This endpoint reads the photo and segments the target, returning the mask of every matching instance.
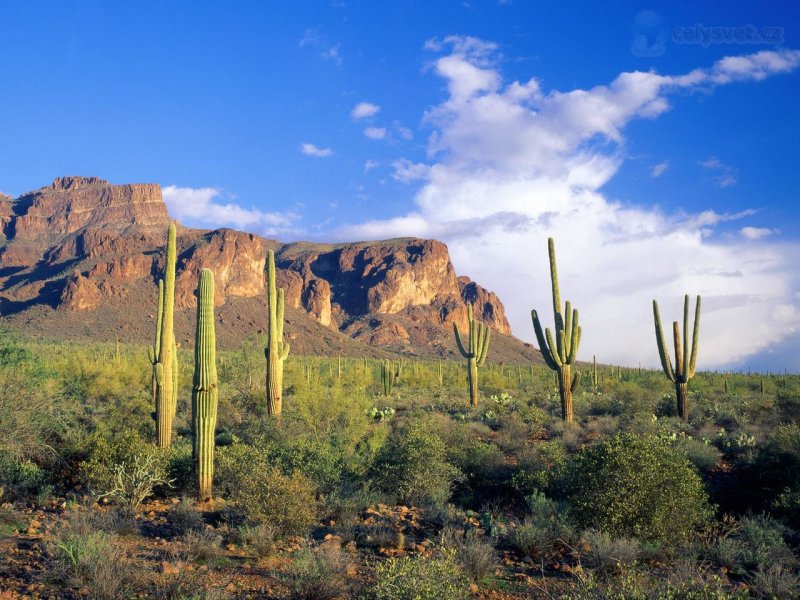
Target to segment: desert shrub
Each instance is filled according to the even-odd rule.
[[[781,565],[772,565],[764,567],[759,567],[748,580],[751,591],[756,598],[764,598],[769,599],[797,597],[800,592],[800,578],[797,573]]]
[[[716,562],[735,572],[742,574],[748,571],[767,570],[773,566],[788,568],[796,565],[796,559],[784,540],[786,529],[779,523],[764,515],[744,517],[732,534],[716,541],[712,548],[712,556]]]
[[[58,584],[85,589],[90,597],[103,600],[124,597],[131,589],[132,574],[124,561],[124,553],[114,537],[102,531],[93,531],[86,533],[76,533],[68,529],[59,534],[52,542],[47,545],[48,579]]]
[[[198,531],[203,529],[204,525],[204,520],[202,515],[198,510],[194,501],[185,499],[169,508],[168,518],[171,523],[176,526],[179,531],[183,533],[190,531]]]
[[[793,422],[795,423],[800,422],[800,395],[791,391],[781,390],[777,393],[775,403],[782,421]]]
[[[325,543],[313,549],[307,547],[302,549],[296,554],[293,562],[284,578],[292,598],[303,600],[332,600],[344,596],[348,588],[346,573],[350,565],[350,560],[337,544]]]
[[[132,496],[125,499],[120,496],[125,490],[114,492],[119,487],[135,486],[127,491],[132,494],[137,491],[154,493],[156,487],[162,485],[166,488],[167,474],[168,452],[157,448],[144,440],[135,431],[127,431],[117,435],[96,433],[88,440],[86,452],[87,457],[80,466],[80,472],[93,495],[97,498],[105,497],[123,502],[136,501]]]
[[[372,593],[375,600],[461,600],[467,596],[467,581],[455,557],[455,552],[444,550],[439,558],[426,558],[421,556],[392,559],[378,565],[375,570],[375,584]]]
[[[221,546],[222,538],[217,532],[212,529],[204,529],[200,530],[189,530],[181,537],[182,549],[182,553],[188,561],[204,563],[212,562],[222,557],[224,552]]]
[[[190,442],[185,440],[177,440],[166,452],[166,463],[165,467],[167,475],[167,479],[171,482],[170,493],[178,496],[193,497],[196,493],[196,483],[194,471],[194,462],[192,456],[192,446]]]
[[[563,445],[558,441],[549,441],[528,446],[519,456],[519,468],[512,478],[512,484],[522,495],[527,495],[537,491],[547,492],[553,489],[561,478],[562,472],[567,463],[567,454]]]
[[[11,507],[3,506],[0,509],[0,538],[10,536],[25,526],[26,522],[23,515]]]
[[[529,514],[511,533],[510,542],[519,552],[535,561],[540,560],[553,551],[556,546],[568,544],[572,537],[572,532],[557,503],[538,491],[526,497]]]
[[[51,491],[49,473],[36,464],[27,459],[17,460],[7,454],[0,454],[0,498],[11,500],[21,500],[36,496],[45,496]]]
[[[243,526],[240,530],[240,536],[243,543],[254,553],[256,557],[261,558],[269,555],[275,550],[275,533],[271,526],[260,524],[259,525]]]
[[[702,481],[684,454],[674,449],[666,442],[657,438],[620,435],[605,441],[597,446],[584,449],[573,458],[566,477],[566,489],[571,517],[577,526],[600,529],[619,537],[636,537],[676,544],[688,539],[695,527],[706,521],[712,515]]]
[[[621,572],[626,568],[632,566],[638,559],[641,551],[639,541],[626,537],[615,538],[606,532],[594,530],[587,530],[581,537],[588,547],[586,554],[586,565],[599,571],[608,573],[615,572]]]
[[[464,572],[472,581],[476,582],[488,576],[494,569],[497,563],[497,554],[493,545],[490,540],[476,529],[464,530],[452,527],[447,527],[442,530],[440,537],[442,547],[451,548],[455,551],[457,560]]]
[[[144,500],[153,495],[157,486],[169,486],[170,482],[166,478],[166,471],[162,457],[154,453],[148,453],[141,456],[137,455],[128,463],[124,462],[111,466],[110,473],[111,478],[104,488],[97,488],[97,498],[119,505],[131,511],[136,510]]]
[[[684,452],[690,461],[696,468],[702,472],[707,472],[712,470],[719,462],[721,454],[715,446],[693,438],[688,437],[684,437],[677,440],[675,447]]]
[[[388,494],[396,495],[400,502],[411,504],[421,504],[429,502],[445,502],[450,496],[453,483],[460,478],[461,474],[459,470],[447,461],[445,444],[426,421],[415,420],[402,427],[393,431],[385,444],[378,454],[371,473],[381,489]]]
[[[336,488],[340,483],[343,472],[343,456],[341,451],[328,442],[300,439],[297,438],[276,444],[270,444],[269,453],[274,464],[287,474],[301,472],[310,479],[321,492],[328,493]]]
[[[220,449],[216,454],[216,476],[217,488],[237,506],[249,520],[270,526],[278,536],[301,535],[307,533],[316,520],[316,494],[313,486],[306,476],[296,472],[288,476],[270,463],[265,451],[243,444],[237,444]]]

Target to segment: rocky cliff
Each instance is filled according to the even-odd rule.
[[[287,244],[228,229],[208,231],[179,227],[176,307],[188,311],[193,307],[198,270],[207,266],[215,272],[218,304],[223,322],[227,318],[231,327],[257,331],[263,318],[265,257],[268,249],[276,251],[279,284],[286,289],[286,300],[305,329],[316,330],[305,321],[367,346],[438,356],[452,352],[448,339],[453,321],[465,326],[467,301],[474,304],[476,316],[501,334],[511,335],[500,298],[465,277],[457,277],[445,245],[438,241],[409,238],[333,245],[300,242]],[[93,312],[106,313],[110,328],[139,332],[138,318],[150,313],[155,296],[154,278],[162,269],[164,232],[170,220],[158,184],[115,185],[95,177],[63,177],[45,187],[15,199],[0,198],[0,222],[6,240],[0,247],[0,308],[4,317],[35,330],[43,316],[71,331],[70,319],[91,324]],[[102,335],[98,327],[88,327],[88,333]],[[121,306],[137,306],[140,316]],[[116,306],[121,310],[116,320],[112,309]]]

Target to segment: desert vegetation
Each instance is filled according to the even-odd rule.
[[[166,273],[158,288],[158,324],[154,345],[48,342],[3,331],[0,344],[0,472],[0,532],[4,549],[0,588],[34,597],[95,598],[374,598],[378,599],[501,598],[789,598],[798,595],[798,545],[800,541],[800,377],[794,374],[716,373],[697,369],[699,298],[692,347],[688,348],[688,295],[682,345],[675,325],[676,366],[671,368],[656,308],[657,344],[665,371],[577,363],[580,330],[576,309],[560,303],[553,241],[549,245],[557,339],[533,316],[546,365],[498,364],[489,360],[489,333],[470,317],[469,339],[454,338],[467,363],[403,357],[401,361],[291,354],[283,337],[283,293],[276,285],[272,252],[267,259],[269,330],[230,349],[217,348],[214,331],[214,277],[208,269],[199,273],[195,352],[177,348],[170,328],[174,280],[174,230],[169,229]],[[572,368],[587,372],[584,386]]]

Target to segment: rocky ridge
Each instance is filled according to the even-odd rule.
[[[308,320],[331,332],[373,347],[414,354],[441,355],[451,351],[446,340],[452,323],[466,324],[466,300],[474,304],[476,317],[490,325],[495,332],[510,337],[510,328],[500,298],[468,278],[456,275],[446,246],[439,241],[410,238],[341,244],[284,243],[229,229],[200,230],[178,226],[177,309],[191,312],[198,271],[205,266],[215,271],[218,307],[235,304],[242,327],[251,322],[258,332],[261,319],[258,306],[265,303],[264,268],[268,249],[276,251],[279,285],[285,288],[287,305],[310,332],[315,330]],[[141,303],[140,311],[147,311],[155,296],[155,278],[162,268],[164,233],[170,221],[158,184],[115,185],[96,177],[62,177],[45,187],[14,199],[0,198],[0,223],[5,239],[0,248],[0,308],[4,317],[18,324],[28,322],[33,331],[44,314],[53,323],[81,319],[103,308]],[[112,329],[137,330],[134,314],[121,314]],[[530,349],[515,340],[525,354]]]

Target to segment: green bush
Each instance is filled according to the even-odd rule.
[[[447,451],[443,441],[426,421],[415,420],[403,427],[392,431],[386,443],[377,455],[372,474],[381,489],[386,493],[396,496],[400,502],[417,505],[428,503],[444,503],[449,499],[453,483],[461,477],[460,471],[446,460]]]
[[[242,444],[220,448],[216,454],[216,488],[233,502],[249,520],[272,527],[276,534],[282,536],[305,535],[316,521],[316,492],[310,480],[298,471],[288,476],[269,462],[265,450]]]
[[[657,540],[671,545],[678,544],[688,539],[697,526],[707,521],[712,513],[702,481],[684,454],[658,438],[618,435],[594,447],[587,448],[575,455],[568,469],[565,483],[570,515],[576,525],[584,529],[597,528],[619,537],[636,537],[648,540]]]
[[[522,494],[526,496],[538,491],[549,492],[560,479],[563,470],[567,463],[567,453],[561,441],[549,441],[528,446],[519,456],[519,468],[512,478],[512,485]]]
[[[0,454],[0,499],[7,500],[23,500],[35,496],[39,496],[47,493],[51,490],[49,473],[34,463],[28,460],[15,460],[12,456]]]
[[[693,438],[687,437],[679,439],[676,443],[676,448],[684,452],[695,467],[702,472],[709,472],[720,462],[721,454],[715,446]]]
[[[405,557],[398,559],[391,559],[377,566],[375,572],[375,585],[373,589],[373,597],[377,600],[461,600],[468,595],[467,580],[457,562],[454,551],[443,551],[442,556],[437,558],[413,557]]]

